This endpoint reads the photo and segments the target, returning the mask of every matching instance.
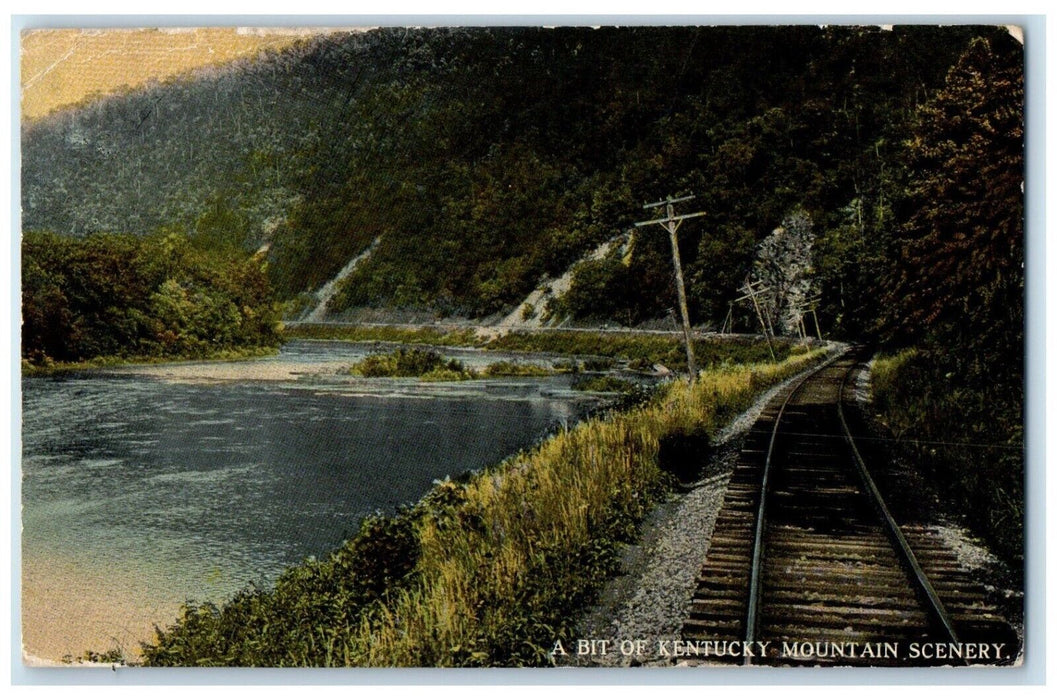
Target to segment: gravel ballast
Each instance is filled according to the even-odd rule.
[[[700,480],[683,492],[675,494],[657,506],[641,527],[639,540],[622,552],[621,574],[605,584],[598,603],[585,614],[576,627],[581,631],[581,640],[561,640],[566,656],[554,655],[557,665],[606,666],[669,666],[677,659],[659,653],[659,641],[678,640],[695,588],[695,580],[707,554],[716,518],[724,500],[727,486],[745,436],[769,402],[783,389],[814,369],[814,367],[773,387],[762,394],[752,406],[719,431],[713,440],[715,451]],[[605,640],[605,647],[597,641],[592,647],[589,640]]]

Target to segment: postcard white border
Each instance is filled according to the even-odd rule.
[[[9,88],[3,116],[10,135],[8,152],[10,185],[2,196],[10,214],[8,244],[0,286],[9,342],[0,344],[8,371],[3,380],[3,398],[12,416],[0,436],[10,451],[10,517],[3,522],[0,540],[6,544],[11,573],[1,609],[12,633],[0,649],[14,686],[219,685],[355,685],[512,686],[662,686],[735,685],[839,686],[938,685],[1034,685],[1046,682],[1046,582],[1046,435],[1052,426],[1046,412],[1047,397],[1053,397],[1046,346],[1054,327],[1046,277],[1057,269],[1046,243],[1046,39],[1048,19],[1042,15],[988,14],[907,14],[894,2],[891,14],[784,14],[709,15],[667,7],[694,7],[693,3],[656,2],[649,10],[667,14],[630,13],[643,3],[606,2],[601,10],[577,10],[589,3],[534,3],[514,10],[515,14],[476,14],[497,9],[495,3],[463,3],[436,11],[436,3],[386,3],[388,14],[333,14],[291,15],[209,14],[218,4],[190,1],[179,9],[203,14],[163,15],[53,15],[31,14],[9,16]],[[1025,436],[1027,445],[1025,618],[1026,622],[1025,663],[1016,669],[829,669],[623,669],[160,669],[122,668],[117,670],[25,668],[21,663],[19,574],[20,472],[19,262],[19,185],[18,36],[21,29],[43,27],[440,25],[747,24],[1018,24],[1025,29],[1027,115],[1026,236],[1027,295]],[[143,9],[142,3],[100,3],[104,6],[122,5],[129,10]],[[848,3],[821,3],[846,12]],[[753,13],[758,3],[748,2],[742,10]],[[246,9],[261,9],[261,3],[243,3]],[[73,13],[84,7],[64,2]],[[959,3],[960,12],[978,3]],[[40,2],[26,9],[40,13]],[[913,8],[926,9],[921,3],[905,3]]]

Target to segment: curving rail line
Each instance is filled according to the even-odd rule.
[[[764,537],[767,518],[766,507],[768,500],[765,496],[768,492],[775,445],[778,437],[778,431],[782,418],[791,399],[799,393],[807,381],[832,364],[844,354],[840,354],[829,359],[813,372],[807,374],[797,382],[782,402],[772,428],[764,466],[760,490],[764,496],[759,499],[755,523],[747,609],[745,643],[751,645],[756,641],[758,631],[762,580],[762,567],[765,542]],[[746,662],[750,661],[752,657],[746,657]]]
[[[767,408],[748,437],[730,481],[683,632],[690,645],[699,639],[708,658],[710,649],[737,649],[740,653],[724,655],[711,661],[792,665],[808,664],[875,665],[1009,663],[1017,653],[1017,636],[988,602],[986,594],[928,524],[897,522],[868,469],[844,414],[843,398],[856,361],[839,354],[797,382]]]

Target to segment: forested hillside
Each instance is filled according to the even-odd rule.
[[[757,246],[794,211],[808,218],[815,238],[812,255],[825,325],[845,335],[869,330],[878,314],[877,261],[887,257],[896,226],[894,210],[906,195],[908,140],[919,109],[928,104],[973,37],[985,36],[996,53],[1020,58],[1022,48],[1001,29],[973,27],[807,27],[392,29],[314,39],[292,49],[132,93],[99,100],[23,127],[23,229],[78,235],[94,232],[177,232],[253,250],[270,241],[268,274],[282,299],[316,289],[378,236],[378,248],[333,297],[332,311],[359,305],[418,309],[477,318],[513,308],[545,275],[553,275],[642,216],[642,202],[693,191],[706,216],[683,227],[681,243],[693,321],[718,326],[753,262]],[[667,314],[673,296],[667,240],[657,233],[636,236],[630,255],[583,265],[560,312],[632,324]]]

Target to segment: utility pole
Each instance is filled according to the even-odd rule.
[[[744,293],[742,297],[735,299],[731,304],[747,299],[751,299],[753,306],[755,310],[768,346],[773,361],[776,360],[775,354],[771,338],[773,334],[773,330],[763,313],[759,301],[759,297],[766,293],[770,292],[770,288],[765,286],[764,281],[749,282],[748,279],[739,291]]]
[[[676,216],[674,212],[674,204],[695,198],[692,195],[678,198],[669,197],[664,200],[644,205],[644,209],[654,209],[662,206],[666,208],[666,217],[634,223],[636,227],[642,227],[657,223],[668,232],[672,248],[673,265],[675,272],[678,300],[681,314],[688,366],[691,384],[696,381],[698,372],[692,346],[691,330],[677,237],[677,231],[682,222],[687,219],[703,216],[704,211]]]
[[[813,318],[817,336],[820,341],[824,339],[819,325],[817,313],[817,308],[821,300],[821,296],[815,296],[805,302],[807,310],[806,313],[810,313]]]

